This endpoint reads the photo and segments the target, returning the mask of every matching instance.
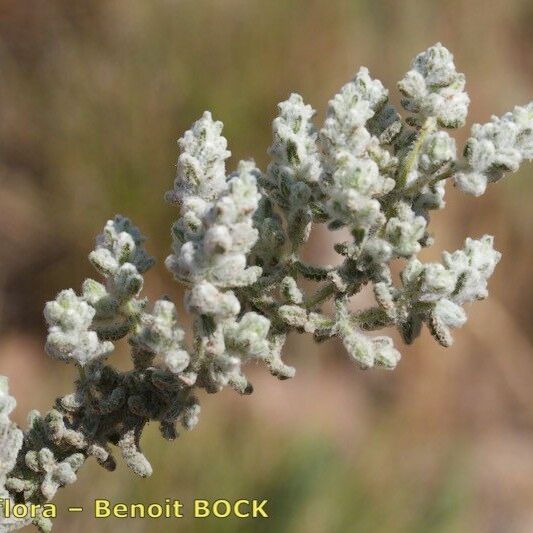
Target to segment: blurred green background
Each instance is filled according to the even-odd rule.
[[[42,305],[64,287],[77,287],[91,271],[85,258],[104,222],[117,211],[132,218],[150,238],[146,246],[160,263],[146,278],[146,294],[154,298],[166,293],[178,302],[182,295],[162,265],[170,244],[169,226],[177,213],[161,199],[173,182],[177,138],[207,108],[224,123],[234,165],[240,157],[253,157],[264,169],[276,104],[292,91],[300,92],[322,119],[328,99],[364,64],[392,90],[416,53],[440,40],[453,51],[472,98],[470,121],[483,121],[533,99],[533,4],[528,0],[487,1],[257,0],[116,0],[0,0],[0,373],[8,375],[19,404],[15,417],[22,424],[29,408],[47,409],[56,395],[68,392],[75,371],[45,357]],[[150,480],[138,479],[122,465],[111,475],[91,462],[80,472],[78,484],[59,493],[56,531],[221,531],[459,533],[531,533],[533,529],[533,344],[531,287],[533,167],[526,164],[520,173],[494,186],[480,199],[462,196],[449,186],[447,210],[434,216],[435,248],[424,257],[437,258],[441,250],[458,248],[467,235],[494,234],[503,258],[490,284],[491,298],[474,306],[452,349],[445,351],[424,333],[413,347],[401,347],[404,357],[395,373],[357,370],[335,342],[316,346],[305,338],[291,338],[284,357],[299,370],[293,381],[280,383],[260,368],[249,369],[257,392],[245,399],[229,391],[202,399],[203,411],[199,427],[174,443],[164,442],[151,426],[142,443],[156,473]],[[167,497],[181,499],[189,509],[192,498],[269,498],[269,519],[184,520],[95,520],[88,509],[82,515],[67,515],[66,505],[87,505],[97,497],[126,502],[153,502]],[[305,253],[325,263],[334,260],[331,237],[317,232]],[[114,358],[120,366],[128,363],[124,345]],[[467,127],[456,135],[460,143],[468,133]]]

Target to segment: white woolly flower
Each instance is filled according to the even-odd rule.
[[[328,116],[321,134],[335,146],[343,145],[346,149],[350,146],[350,142],[353,132],[366,124],[376,111],[388,98],[388,93],[379,80],[374,80],[370,78],[368,70],[363,66],[352,81],[344,85],[329,103],[328,108]]]
[[[363,67],[352,81],[343,86],[340,91],[328,104],[326,119],[324,125],[319,134],[320,141],[324,154],[324,169],[327,175],[331,175],[337,166],[337,161],[340,151],[349,153],[355,157],[369,157],[376,162],[381,170],[390,170],[394,165],[394,161],[387,150],[380,146],[379,140],[371,134],[366,126],[368,122],[387,101],[388,93],[383,87],[380,81],[371,79],[367,69]]]
[[[463,326],[467,319],[467,316],[463,308],[457,304],[446,298],[442,298],[435,304],[434,313],[443,324],[450,328],[459,328]]]
[[[266,174],[262,177],[261,184],[280,208],[286,212],[287,224],[287,234],[293,245],[293,249],[297,249],[308,238],[313,217],[311,202],[316,200],[320,195],[319,180],[322,174],[322,166],[317,145],[317,134],[311,120],[315,112],[311,106],[304,104],[303,99],[298,94],[291,94],[288,100],[278,105],[280,113],[273,123],[273,142],[267,153],[273,158],[268,166]]]
[[[401,358],[400,352],[394,348],[393,342],[391,338],[386,336],[377,336],[372,339],[374,350],[374,365],[382,367],[393,370],[397,365]]]
[[[22,431],[18,428],[17,424],[10,420],[9,415],[16,406],[16,400],[9,394],[8,381],[6,377],[0,375],[0,497],[4,502],[8,502],[14,505],[13,497],[6,488],[6,480],[11,471],[15,468],[18,456],[22,448],[24,436]],[[21,518],[17,518],[13,516],[4,516],[3,509],[0,509],[0,531],[12,531],[23,527],[30,524],[31,520],[27,517]]]
[[[427,222],[425,218],[421,216],[417,216],[413,210],[405,203],[401,203],[396,207],[397,214],[388,220],[385,227],[385,234],[386,238],[393,248],[395,253],[399,256],[404,257],[410,257],[420,251],[421,247],[419,242],[423,237],[425,233]]]
[[[25,462],[30,469],[43,475],[40,485],[40,491],[47,501],[52,499],[60,487],[74,483],[77,479],[76,472],[84,462],[84,456],[80,453],[75,453],[70,455],[62,460],[57,459],[52,451],[48,447],[43,447],[38,452],[34,451],[29,451],[25,457]]]
[[[376,366],[380,366],[389,369],[394,369],[401,358],[401,354],[394,348],[392,340],[388,337],[382,336],[371,338],[355,330],[353,330],[343,337],[343,343],[346,349],[353,359],[358,363],[361,368],[366,369]]]
[[[394,348],[392,339],[385,336],[369,337],[362,332],[358,327],[354,327],[351,317],[345,302],[340,300],[336,302],[336,319],[335,330],[341,337],[344,345],[348,353],[358,364],[363,369],[367,369],[376,366],[380,366],[389,369],[393,369],[401,358],[401,354]]]
[[[173,190],[166,194],[167,200],[181,205],[188,196],[197,196],[207,201],[211,201],[226,189],[225,161],[232,154],[227,149],[227,140],[221,135],[223,124],[219,121],[214,121],[210,112],[205,111],[203,116],[177,141],[181,151],[177,165],[177,173]]]
[[[9,418],[9,414],[14,410],[16,406],[16,399],[9,394],[8,379],[4,376],[0,376],[0,424],[8,424],[10,419]]]
[[[390,243],[383,239],[377,237],[373,237],[365,240],[360,249],[360,252],[357,258],[360,270],[364,271],[375,272],[378,276],[376,277],[389,276],[385,273],[389,270],[385,267],[389,263],[393,256],[393,248]]]
[[[302,96],[292,93],[288,100],[279,104],[280,115],[273,122],[273,143],[268,152],[272,159],[267,171],[267,176],[280,186],[283,181],[302,181],[310,183],[317,182],[321,173],[321,168],[316,141],[317,135],[311,120],[315,113],[311,106],[304,104]]]
[[[437,301],[443,297],[451,294],[455,288],[457,280],[456,274],[448,270],[442,265],[438,263],[429,263],[424,265],[422,272],[418,280],[418,291],[419,293],[418,300],[424,302],[433,302]]]
[[[347,91],[357,98],[368,102],[370,108],[374,113],[388,100],[388,90],[384,88],[383,84],[378,80],[371,78],[369,74],[369,70],[365,67],[361,67],[351,83],[348,84]]]
[[[401,273],[402,282],[413,300],[417,302],[436,302],[442,298],[448,296],[454,291],[457,280],[457,275],[438,263],[428,263],[424,264],[417,259],[411,259]]]
[[[270,322],[266,317],[254,312],[247,312],[239,320],[227,319],[218,325],[217,331],[207,342],[209,358],[207,366],[200,378],[205,384],[208,391],[215,392],[226,386],[230,385],[241,394],[249,394],[252,389],[242,371],[243,364],[250,360],[256,359],[264,361],[270,364],[275,359],[279,364],[280,368],[284,368],[275,349],[268,340],[268,335],[270,328]]]
[[[380,175],[380,170],[378,164],[370,158],[358,158],[347,152],[341,151],[337,157],[337,170],[333,177],[334,183],[339,187],[349,189],[353,189],[366,196],[373,197],[379,197],[391,191],[394,187],[395,183],[393,179]]]
[[[256,358],[262,359],[268,356],[270,347],[267,338],[270,327],[270,322],[266,317],[254,312],[247,312],[238,322],[234,321],[230,322],[224,326],[224,334],[226,349],[231,354],[238,355],[241,359]]]
[[[485,192],[487,184],[500,180],[506,173],[517,171],[523,160],[533,160],[533,155],[533,102],[523,107],[516,106],[513,111],[505,114],[500,118],[493,115],[490,122],[482,125],[476,124],[472,127],[471,136],[467,141],[464,152],[468,167],[456,175],[454,179],[458,187],[464,192],[478,196]]]
[[[16,461],[18,452],[22,445],[23,439],[22,431],[11,421],[9,416],[16,406],[16,399],[9,394],[8,381],[6,377],[0,375],[0,497],[5,497],[4,486],[6,476],[14,468]]]
[[[196,284],[186,293],[185,302],[188,311],[191,312],[204,315],[212,315],[221,318],[235,316],[240,312],[240,303],[232,291],[221,292],[213,285],[205,280]]]
[[[73,361],[82,366],[105,357],[115,348],[111,342],[99,340],[96,332],[90,329],[95,312],[94,308],[77,296],[71,288],[60,292],[55,300],[47,303],[43,314],[49,326],[49,332],[45,348],[49,356],[65,361]]]
[[[143,286],[143,273],[149,269],[154,263],[153,258],[149,256],[144,247],[145,238],[130,220],[117,214],[114,219],[107,222],[102,233],[96,238],[96,247],[89,255],[89,259],[98,272],[105,278],[105,285],[88,278],[83,285],[83,298],[96,312],[92,326],[101,339],[116,340],[125,336],[137,319],[144,305],[144,301],[137,298]]]
[[[405,97],[402,101],[404,108],[413,114],[411,121],[419,126],[426,118],[434,117],[441,126],[449,128],[456,128],[464,125],[468,111],[469,97],[464,91],[465,79],[463,74],[457,72],[453,61],[453,56],[440,42],[415,57],[411,68],[397,85]]]
[[[176,308],[172,302],[165,300],[159,300],[155,302],[152,313],[144,313],[141,318],[141,326],[136,336],[132,338],[132,343],[137,346],[151,353],[160,357],[165,368],[174,373],[179,373],[186,369],[190,361],[190,357],[187,351],[183,346],[184,332],[178,325]]]
[[[369,228],[383,219],[379,202],[359,193],[358,191],[337,189],[331,188],[331,197],[328,201],[329,212],[333,218],[355,228]]]
[[[355,154],[361,153],[370,138],[370,134],[363,128],[368,120],[374,113],[368,101],[364,100],[353,83],[349,83],[343,87],[339,93],[329,102],[326,121],[323,128],[320,133],[325,145],[334,149],[340,147],[348,149],[352,149]]]
[[[404,296],[399,307],[395,309],[396,316],[401,317],[400,321],[405,332],[418,334],[422,321],[426,323],[435,339],[443,346],[448,347],[453,341],[450,329],[462,327],[468,317],[460,305],[487,297],[487,282],[502,254],[493,249],[493,238],[486,235],[479,240],[467,238],[463,249],[452,253],[443,252],[443,264],[433,263],[424,264],[416,259],[411,259],[401,274],[402,283],[404,287]]]
[[[321,188],[320,207],[333,228],[346,225],[354,232],[370,233],[380,227],[386,220],[379,199],[385,196],[395,188],[395,182],[393,177],[399,160],[383,147],[379,138],[371,134],[368,128],[380,135],[384,133],[385,129],[392,128],[387,135],[389,141],[400,131],[393,126],[396,120],[388,106],[388,93],[379,81],[371,79],[366,68],[361,68],[353,80],[341,88],[340,92],[329,102],[326,119],[319,135],[322,154],[324,175],[319,183]],[[368,122],[378,113],[374,122]]]
[[[137,227],[133,225],[129,219],[120,215],[116,215],[114,219],[107,221],[103,231],[96,239],[96,248],[88,257],[98,271],[105,277],[115,274],[123,263],[129,263],[135,266],[139,273],[143,273],[149,269],[154,263],[153,258],[149,256],[144,247],[145,238],[141,233]]]
[[[430,174],[434,173],[448,163],[453,162],[456,158],[456,144],[454,139],[445,131],[439,131],[429,135],[422,148],[419,158],[418,169],[425,174]]]
[[[166,265],[177,277],[195,283],[205,280],[216,286],[228,288],[249,285],[257,279],[261,272],[261,268],[256,266],[247,267],[247,257],[258,238],[258,232],[253,223],[253,215],[258,207],[260,195],[257,189],[256,178],[258,171],[252,161],[241,162],[236,173],[232,174],[220,196],[213,201],[209,210],[202,214],[201,226],[195,234],[179,232],[181,225],[178,221],[175,225],[173,249],[175,253],[167,258]]]
[[[481,239],[475,240],[467,237],[463,250],[459,250],[453,253],[443,252],[443,260],[446,267],[456,275],[458,280],[457,287],[453,295],[452,300],[457,303],[460,304],[486,298],[488,294],[487,287],[487,283],[488,279],[492,274],[501,257],[501,253],[493,249],[493,237],[485,234]]]
[[[336,169],[333,174],[331,183],[326,182],[322,186],[324,192],[328,197],[325,204],[326,209],[332,219],[340,221],[345,224],[354,228],[362,228],[367,229],[384,219],[380,204],[375,198],[384,195],[394,187],[394,181],[381,175],[377,164],[368,157],[356,157],[345,151],[341,151],[336,158]]]

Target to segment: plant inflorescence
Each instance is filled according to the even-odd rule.
[[[48,414],[30,413],[28,429],[21,431],[8,417],[15,404],[7,389],[7,380],[0,382],[0,497],[24,504],[49,502],[59,488],[76,481],[76,472],[90,455],[109,471],[116,467],[111,447],[116,447],[129,467],[140,476],[149,476],[153,470],[138,445],[146,423],[158,421],[163,438],[176,439],[178,425],[191,430],[199,419],[198,389],[215,393],[228,386],[245,395],[253,391],[243,369],[248,361],[262,361],[277,379],[291,378],[296,371],[281,360],[282,348],[289,332],[308,333],[320,341],[339,336],[350,357],[362,368],[395,368],[401,356],[389,336],[368,334],[385,327],[397,327],[405,343],[411,343],[425,325],[441,346],[452,345],[452,331],[466,323],[465,304],[487,297],[487,282],[500,258],[489,235],[466,240],[462,249],[442,255],[442,262],[422,263],[416,255],[434,242],[428,231],[430,211],[444,208],[445,185],[451,181],[467,194],[482,195],[486,187],[533,158],[533,103],[474,127],[459,157],[449,130],[464,126],[469,103],[464,76],[456,71],[451,53],[439,43],[417,56],[399,85],[405,118],[389,102],[388,91],[363,68],[330,100],[324,125],[317,129],[313,122],[314,110],[295,93],[279,105],[279,116],[273,121],[273,142],[268,152],[272,160],[264,173],[251,161],[240,161],[235,172],[227,174],[225,162],[230,156],[220,123],[207,112],[180,138],[177,177],[166,199],[177,206],[178,217],[172,227],[172,251],[165,264],[176,280],[186,288],[184,306],[193,318],[193,343],[187,344],[174,303],[165,297],[150,304],[141,295],[145,273],[154,263],[144,247],[144,237],[128,219],[118,215],[106,224],[89,258],[100,279],[87,279],[79,292],[64,289],[43,311],[49,328],[45,352],[57,360],[75,364],[79,372],[73,393],[59,398]],[[342,259],[337,267],[308,264],[300,258],[301,247],[309,238],[312,226],[321,223],[332,229],[348,228],[351,239],[334,245]],[[107,362],[116,341],[126,337],[131,347],[132,370],[119,371]],[[354,311],[349,306],[350,298],[368,284],[372,287],[376,305]],[[390,263],[399,259],[404,261],[399,284],[392,281]],[[1,530],[16,529],[32,520],[0,519]],[[319,287],[307,295],[302,286],[302,279],[314,280]],[[45,532],[52,525],[40,514],[32,521]],[[324,312],[324,303],[333,301],[333,313]]]

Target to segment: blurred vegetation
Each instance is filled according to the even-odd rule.
[[[105,220],[118,212],[132,218],[149,237],[148,250],[161,261],[147,279],[147,295],[169,294],[177,301],[181,295],[161,264],[170,246],[169,227],[175,213],[161,198],[173,181],[177,137],[207,108],[224,123],[233,158],[253,157],[264,168],[276,103],[296,90],[323,115],[327,99],[364,64],[392,90],[415,54],[440,40],[455,53],[458,68],[465,73],[472,100],[470,121],[483,121],[533,97],[533,5],[529,0],[488,1],[254,0],[95,0],[1,0],[0,15],[0,372],[8,375],[19,401],[18,421],[31,406],[45,411],[59,391],[67,392],[73,371],[43,357],[42,306],[63,287],[76,287],[91,270],[85,258]],[[125,502],[203,498],[269,498],[270,520],[183,520],[178,523],[135,520],[95,520],[87,510],[83,515],[61,514],[56,530],[141,531],[169,530],[210,531],[528,533],[533,531],[533,392],[530,385],[533,368],[532,291],[530,286],[533,170],[529,165],[521,173],[495,186],[481,199],[464,198],[449,188],[449,207],[434,218],[437,248],[455,249],[466,236],[493,233],[504,256],[491,283],[491,298],[475,306],[468,324],[457,336],[456,345],[446,352],[425,335],[416,346],[402,349],[405,357],[396,373],[360,372],[338,354],[338,346],[291,339],[287,359],[299,368],[295,381],[279,383],[254,369],[256,393],[246,400],[225,392],[217,399],[204,397],[200,427],[173,445],[162,441],[152,427],[143,444],[156,472],[151,480],[141,480],[122,467],[112,476],[91,463],[80,475],[80,481],[57,498],[60,510],[104,497]],[[330,240],[319,231],[306,252],[324,262],[333,261]],[[128,355],[121,348],[117,361],[123,365]]]

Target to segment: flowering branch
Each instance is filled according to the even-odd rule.
[[[487,297],[487,282],[500,258],[490,236],[466,240],[463,249],[443,255],[442,263],[422,263],[416,255],[434,242],[427,229],[431,210],[444,208],[445,185],[451,180],[463,191],[480,196],[488,185],[517,170],[522,161],[533,159],[533,102],[484,125],[475,125],[464,149],[464,161],[457,158],[455,141],[443,128],[454,129],[465,124],[469,102],[463,74],[456,71],[451,53],[439,43],[415,57],[412,67],[398,84],[408,116],[404,120],[389,102],[387,89],[364,68],[330,100],[324,125],[318,130],[313,123],[314,110],[296,93],[279,105],[279,115],[274,121],[270,163],[263,174],[252,161],[241,161],[235,172],[227,174],[225,162],[230,156],[220,123],[207,112],[179,140],[180,152],[174,186],[165,198],[178,207],[178,216],[172,227],[172,252],[164,262],[178,283],[185,285],[185,308],[193,317],[193,343],[187,346],[174,303],[164,297],[150,306],[141,294],[145,274],[154,262],[144,248],[144,237],[129,220],[119,215],[108,221],[89,258],[102,280],[86,279],[79,294],[70,289],[60,292],[54,301],[47,303],[44,312],[49,329],[45,352],[55,359],[76,364],[79,374],[73,393],[58,399],[48,414],[30,413],[29,426],[24,432],[8,419],[14,405],[5,380],[0,383],[0,491],[11,503],[42,504],[51,501],[59,487],[75,482],[77,471],[90,455],[109,471],[115,469],[114,447],[133,471],[143,477],[153,472],[139,445],[143,429],[149,421],[158,421],[163,438],[177,438],[177,424],[190,431],[199,421],[198,389],[215,393],[228,386],[245,395],[253,390],[243,370],[249,361],[262,361],[277,379],[291,378],[296,371],[280,358],[285,340],[290,332],[310,333],[318,340],[339,336],[351,358],[362,368],[378,366],[392,370],[401,358],[390,337],[367,334],[385,327],[396,327],[407,344],[413,342],[425,324],[439,345],[452,345],[452,331],[467,322],[464,305]],[[317,223],[350,230],[351,240],[333,246],[343,259],[338,267],[307,264],[298,255]],[[107,362],[117,340],[127,338],[131,347],[132,369],[122,373]],[[349,310],[349,298],[369,283],[373,289],[376,305],[356,311]],[[11,531],[29,522],[6,517],[0,518],[0,530]],[[399,286],[393,283],[389,265],[398,260],[404,263]],[[316,292],[307,295],[300,282],[305,279],[320,283]],[[32,521],[44,532],[52,526],[41,513]],[[334,313],[323,313],[322,304],[332,300]]]

